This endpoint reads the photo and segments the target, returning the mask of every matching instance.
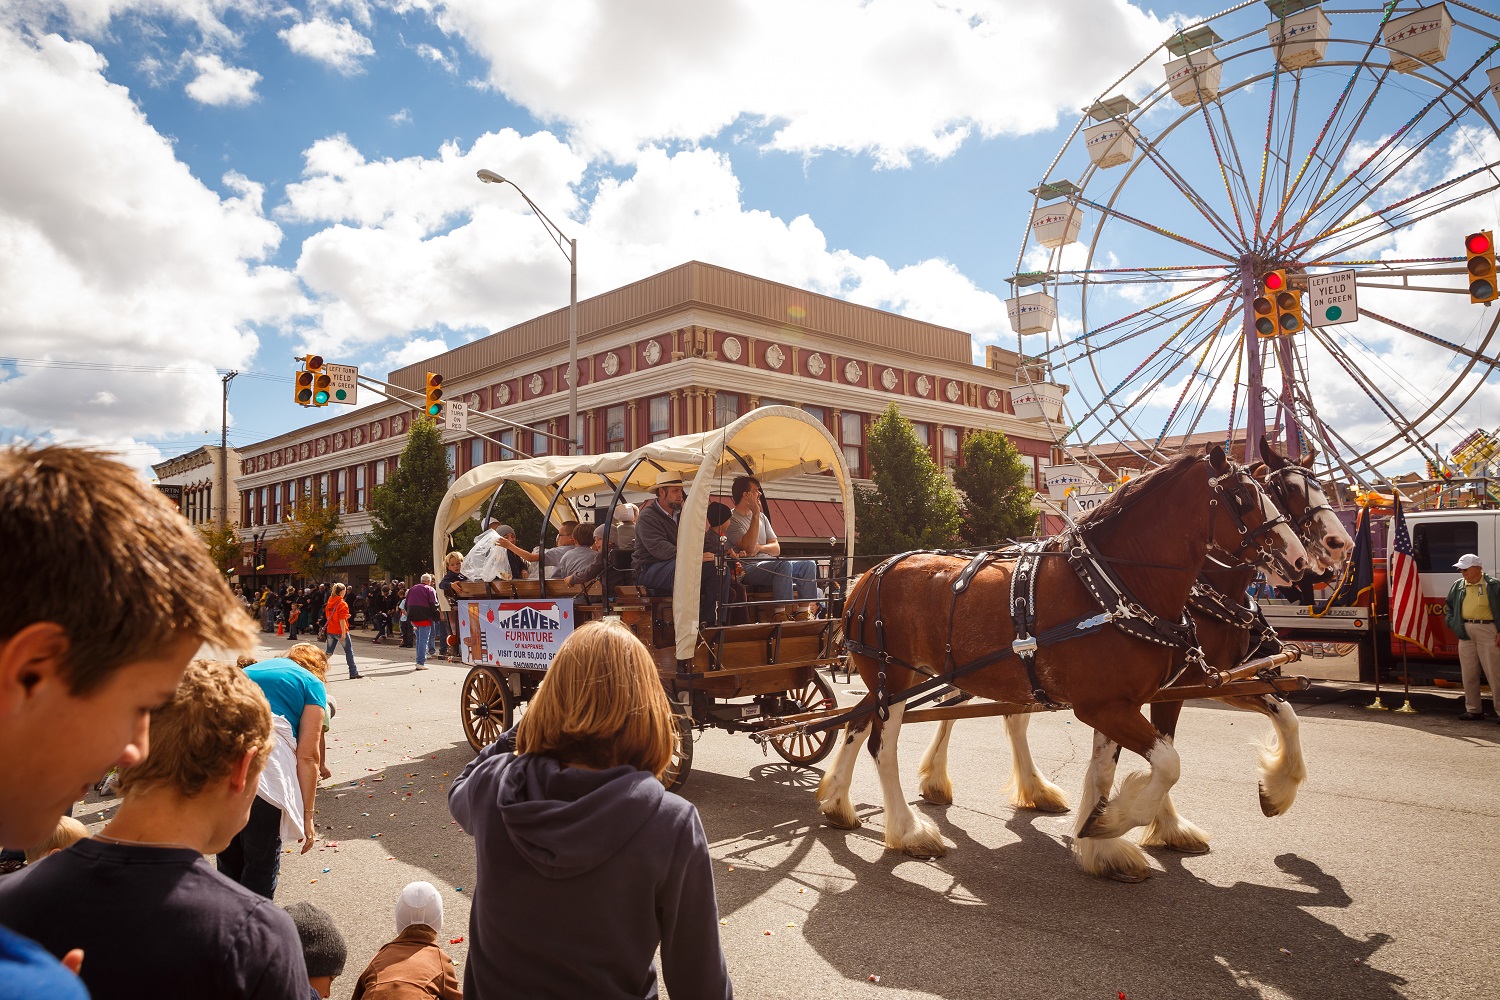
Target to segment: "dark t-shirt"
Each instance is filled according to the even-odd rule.
[[[281,1000],[306,996],[308,981],[300,941],[291,917],[272,902],[220,875],[199,853],[189,849],[130,846],[89,839],[76,844],[0,881],[0,923],[32,939],[58,958],[74,947],[85,951],[81,977],[95,1000],[172,1000],[258,998]]]

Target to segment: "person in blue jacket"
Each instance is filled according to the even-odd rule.
[[[718,912],[707,842],[695,806],[664,788],[659,778],[670,764],[677,727],[649,652],[626,626],[615,620],[586,624],[564,642],[512,737],[488,746],[460,775],[449,791],[449,811],[476,843],[477,867],[464,986],[467,999],[592,997],[596,1000],[640,1000],[659,996],[653,955],[660,946],[663,976],[672,995],[709,1000],[733,997],[719,936]]]

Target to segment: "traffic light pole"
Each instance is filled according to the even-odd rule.
[[[414,391],[405,389],[361,374],[358,379],[361,384],[372,391],[390,400],[401,404],[423,415],[427,415],[424,407],[392,394],[389,390],[416,395]],[[537,430],[529,426],[487,413],[480,412],[475,415],[495,421],[511,428],[564,442],[568,439],[562,435]],[[471,433],[502,448],[521,458],[529,458],[534,457],[528,453],[471,428]]]
[[[238,372],[230,370],[222,378],[221,449],[219,457],[218,483],[219,495],[218,525],[221,532],[227,527],[227,400],[230,382],[237,376]]]

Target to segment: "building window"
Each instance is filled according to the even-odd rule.
[[[264,525],[268,523],[266,519],[268,508],[268,487],[261,487],[258,492],[258,499],[257,524]]]
[[[207,486],[202,493],[204,505],[204,520],[211,520],[213,517],[213,486]]]
[[[1050,461],[1041,457],[1033,456],[1031,460],[1034,466],[1035,474],[1034,489],[1040,492],[1046,492],[1046,475],[1051,466]]]
[[[445,461],[448,472],[448,482],[450,485],[457,479],[458,453],[458,447],[457,443],[450,443],[445,446]]]
[[[740,414],[741,400],[738,394],[720,392],[716,394],[714,405],[714,427],[721,428],[733,422]]]
[[[845,460],[851,474],[857,476],[861,474],[863,449],[862,426],[861,415],[856,413],[842,413],[840,420],[840,440]]]
[[[253,524],[252,503],[252,491],[242,491],[242,507],[239,520],[241,525],[247,526]]]
[[[300,499],[304,501],[308,500],[313,494],[312,477],[304,477],[302,481]]]
[[[912,426],[917,439],[926,450],[931,451],[931,430],[930,425],[923,423],[913,423]]]
[[[374,464],[374,486],[382,486],[386,483],[387,467],[387,460],[377,460]]]
[[[318,502],[319,506],[326,506],[330,503],[332,498],[330,490],[330,477],[328,473],[323,473],[318,476]]]
[[[959,442],[959,432],[957,428],[945,427],[942,430],[941,455],[941,467],[946,471],[952,471],[958,467],[960,451]]]
[[[547,421],[541,421],[531,425],[532,431],[532,444],[531,449],[533,456],[545,456],[551,454],[550,439],[546,436],[547,430]]]
[[[516,434],[513,429],[506,429],[499,434],[498,439],[502,446],[500,450],[500,461],[506,461],[514,460],[521,457],[514,451]]]
[[[648,435],[650,441],[654,442],[670,437],[671,415],[671,399],[667,396],[659,396],[649,399],[649,412]]]
[[[348,488],[348,474],[346,469],[339,469],[336,473],[336,493],[335,502],[339,505],[341,510],[350,511],[354,510]]]
[[[626,418],[626,406],[620,405],[607,408],[605,412],[604,452],[622,452],[626,450],[625,422]]]
[[[366,466],[362,464],[355,468],[354,510],[361,511],[366,508]]]
[[[484,446],[485,444],[484,440],[480,438],[475,438],[470,440],[470,461],[469,468],[473,469],[485,464]]]
[[[827,425],[827,417],[825,408],[820,406],[802,405],[802,410],[821,424]]]
[[[283,489],[282,484],[278,483],[272,487],[272,500],[270,520],[271,523],[280,523],[283,497]]]

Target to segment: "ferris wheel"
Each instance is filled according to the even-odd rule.
[[[1282,439],[1294,460],[1317,450],[1319,467],[1340,481],[1369,485],[1442,456],[1447,448],[1500,421],[1500,318],[1490,229],[1500,230],[1500,15],[1467,2],[1341,8],[1299,0],[1241,3],[1180,31],[1144,58],[1089,107],[1037,185],[1007,304],[1022,356],[1013,402],[1018,415],[1045,423],[1075,469],[1074,482],[1112,479],[1123,455],[1134,468],[1160,463],[1171,446],[1215,434],[1245,442],[1247,461],[1255,457],[1262,432]]]

